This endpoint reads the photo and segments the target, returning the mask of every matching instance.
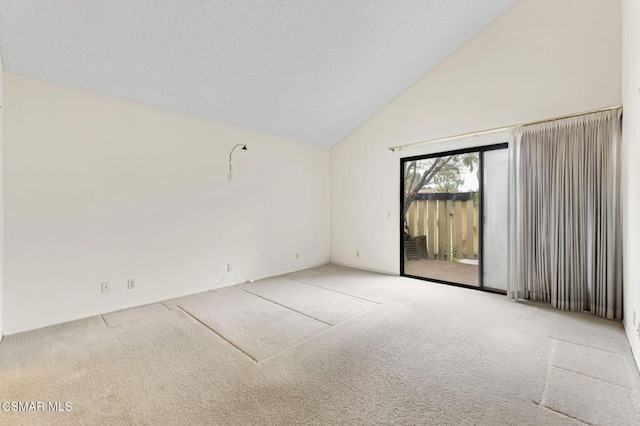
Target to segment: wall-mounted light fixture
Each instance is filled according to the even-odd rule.
[[[232,149],[229,154],[229,158],[228,165],[229,163],[228,181],[232,181],[233,177],[232,172],[232,156],[233,152],[237,147],[242,146],[242,150],[247,150],[247,148],[246,144],[236,144]]]

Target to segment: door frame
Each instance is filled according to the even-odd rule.
[[[483,282],[484,242],[484,152],[509,148],[509,142],[439,152],[421,155],[400,158],[400,221],[399,226],[400,248],[400,276],[443,284],[500,294],[506,294],[506,291],[490,288],[486,288]],[[479,217],[478,222],[478,256],[479,260],[478,269],[478,286],[464,284],[443,280],[429,278],[406,274],[404,266],[404,252],[405,248],[404,239],[404,200],[405,184],[404,167],[407,162],[445,156],[471,153],[474,152],[479,152],[479,172],[478,181],[479,185],[478,210]]]

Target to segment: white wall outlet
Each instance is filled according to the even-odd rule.
[[[229,263],[227,263],[227,272],[233,271],[232,270],[232,265]]]
[[[360,253],[358,249],[356,252],[356,257],[359,258],[360,257]]]
[[[127,280],[127,289],[134,289],[135,287],[135,279],[132,278]]]
[[[104,293],[109,293],[110,291],[110,283],[107,281],[101,283],[101,292]]]
[[[299,252],[296,252],[295,256],[297,260],[298,259],[300,258]]]

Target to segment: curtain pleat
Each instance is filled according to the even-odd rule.
[[[523,298],[547,302],[558,309],[579,311],[588,310],[597,315],[612,319],[620,319],[622,315],[621,248],[619,190],[619,151],[621,110],[617,109],[517,128],[514,132],[510,149],[510,203],[509,207],[510,245],[508,296],[513,299]]]

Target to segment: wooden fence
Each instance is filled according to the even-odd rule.
[[[414,241],[404,246],[415,245],[415,241],[419,241],[421,246],[426,245],[426,249],[421,249],[418,257],[423,258],[450,260],[454,258],[461,259],[478,259],[478,211],[475,193],[430,193],[426,194],[419,194],[417,199],[412,202],[407,212],[407,223],[409,235]]]

